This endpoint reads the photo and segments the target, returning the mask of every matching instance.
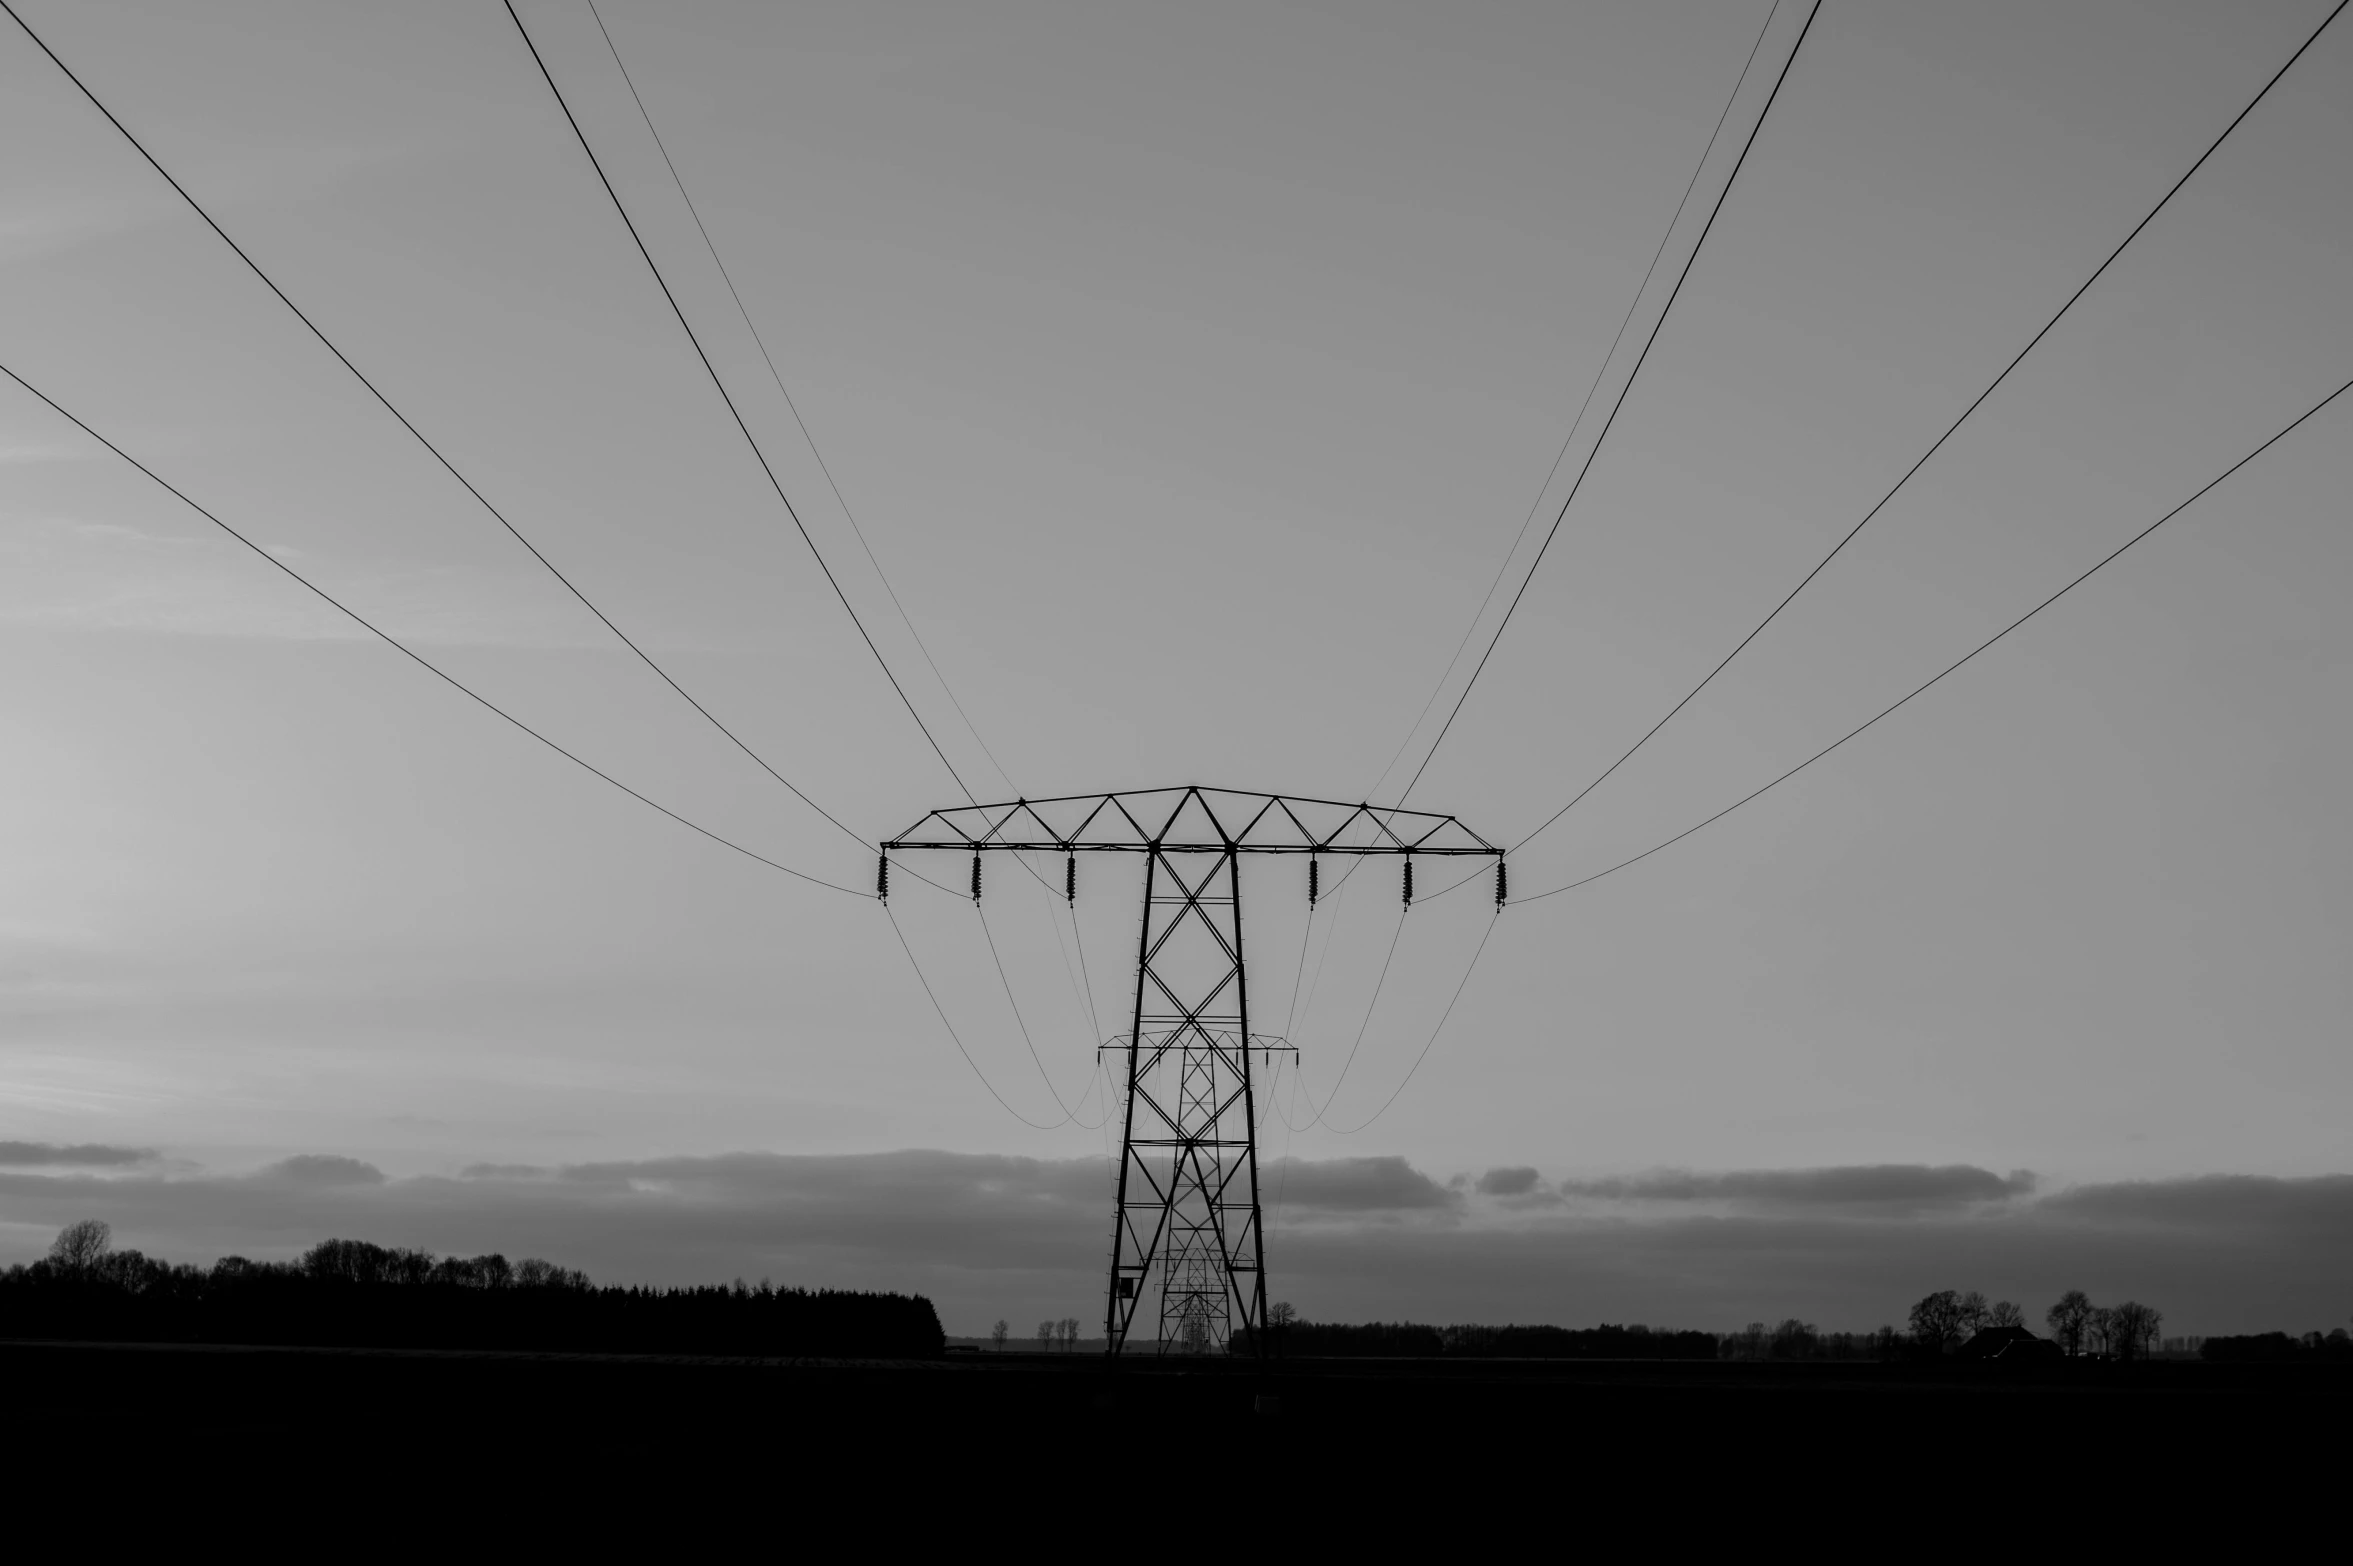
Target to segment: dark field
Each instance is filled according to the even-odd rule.
[[[375,1475],[388,1481],[594,1474],[859,1473],[922,1483],[1066,1483],[1119,1442],[1236,1441],[1220,1464],[1245,1455],[1286,1476],[1365,1480],[1467,1464],[1471,1473],[1711,1483],[1773,1470],[1845,1485],[1945,1485],[1980,1467],[2006,1484],[2132,1473],[2134,1485],[2255,1462],[2297,1467],[2339,1452],[2353,1400],[2353,1368],[2339,1365],[2069,1364],[2031,1367],[1589,1361],[1292,1360],[1266,1369],[1226,1361],[1130,1360],[1111,1372],[1087,1355],[994,1353],[925,1361],[845,1361],[0,1342],[6,1441],[17,1459],[100,1453],[111,1472]]]

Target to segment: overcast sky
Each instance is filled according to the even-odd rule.
[[[537,0],[522,12],[828,562],[963,776],[983,797],[1187,783],[1372,798],[1514,545],[1555,457],[1770,5],[603,5],[615,38],[847,504],[972,726],[926,666],[728,300],[584,4]],[[1264,1146],[1343,1194],[1287,1209],[1269,1267],[1311,1313],[1723,1325],[1793,1313],[1869,1327],[1935,1286],[2137,1294],[2181,1328],[2328,1325],[2348,1307],[2347,1111],[2349,412],[2319,417],[2019,635],[1796,781],[1631,871],[1503,915],[1447,1031],[1386,1114],[1354,1135],[1288,1129],[1341,1080],[1332,1125],[1363,1123],[1404,1080],[1492,913],[1475,889],[1414,911],[1370,1022],[1372,982],[1399,918],[1393,868],[1376,865],[1307,930],[1298,865],[1251,867],[1254,996],[1301,1048]],[[327,1233],[557,1258],[612,1278],[754,1273],[929,1287],[958,1331],[995,1312],[1090,1316],[1106,1211],[1093,1046],[1124,1007],[1136,867],[1086,864],[1076,931],[1025,877],[993,878],[988,917],[1069,1126],[1041,1133],[1005,1114],[943,1033],[878,909],[729,854],[565,763],[357,631],[12,386],[0,406],[0,1232],[8,1261],[87,1210],[163,1255],[283,1254]],[[1670,707],[1914,461],[2317,26],[2325,5],[1828,3],[1577,503],[1413,802],[1516,842]],[[885,683],[718,401],[501,8],[25,0],[26,19],[513,522],[774,766],[868,841],[963,797]],[[1636,760],[1513,859],[1518,892],[1609,865],[1731,802],[1890,702],[2191,493],[2353,372],[2353,31],[2332,27],[2016,374],[1802,599]],[[872,859],[701,723],[423,454],[20,34],[0,27],[0,361],[475,688],[638,790],[799,870],[864,888]],[[1056,1120],[966,903],[912,886],[893,905],[981,1070],[1024,1115]],[[1693,200],[1704,211],[1804,15],[1784,5]]]

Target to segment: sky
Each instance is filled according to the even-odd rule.
[[[27,0],[24,17],[394,402],[614,621],[848,832],[797,800],[675,697],[399,428],[20,33],[0,32],[0,362],[451,674],[638,791],[793,869],[863,892],[875,842],[962,798],[812,559],[813,544],[961,777],[982,799],[1188,783],[1392,802],[1534,556],[1599,423],[1551,470],[1624,317],[1770,5],[602,5],[605,20],[794,401],[778,395],[584,5],[533,0],[521,12],[808,532],[779,506],[501,9]],[[1301,1054],[1270,1095],[1271,1287],[1314,1315],[1874,1327],[1934,1287],[2141,1297],[2183,1332],[2334,1325],[2353,1307],[2347,1004],[2347,409],[2340,403],[1970,667],[1800,777],[1638,867],[1501,915],[1442,1034],[1431,1034],[1493,915],[1476,887],[1400,916],[1392,867],[1374,865],[1309,924],[1296,862],[1248,867],[1254,990]],[[715,846],[577,769],[350,625],[22,392],[2,387],[0,419],[0,1263],[89,1214],[159,1255],[289,1254],[326,1235],[550,1257],[615,1280],[751,1275],[927,1288],[951,1328],[1092,1311],[1109,1196],[1096,1059],[1132,984],[1134,865],[1085,863],[1075,921],[1009,868],[984,903],[1019,1021],[969,902],[904,883],[892,906],[974,1065],[944,1031],[880,910]],[[1883,495],[2319,25],[2320,4],[1845,5],[1826,3],[1587,479],[1411,801],[1516,845],[1668,710]],[[1511,857],[1519,894],[1589,875],[1726,806],[1900,696],[2174,506],[2353,373],[2353,22],[2332,26],[2005,384],[1772,628],[1624,769]],[[1804,16],[1777,13],[1630,334],[1645,334]]]

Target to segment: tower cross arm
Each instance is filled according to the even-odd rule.
[[[1450,815],[1322,799],[1190,786],[961,806],[937,809],[880,846],[887,851],[907,850],[1093,852],[1228,852],[1250,854],[1501,856],[1503,851]]]

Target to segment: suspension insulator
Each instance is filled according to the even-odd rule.
[[[981,900],[982,890],[982,856],[976,852],[973,858],[971,872],[971,895],[976,904]]]
[[[1066,855],[1066,874],[1065,881],[1066,903],[1075,906],[1076,866],[1075,853]]]
[[[1505,862],[1499,858],[1495,867],[1495,902],[1499,908],[1508,901],[1508,882]]]
[[[1308,900],[1311,910],[1318,901],[1320,886],[1320,864],[1311,853],[1308,864]]]
[[[1402,893],[1404,905],[1410,907],[1413,900],[1414,886],[1413,862],[1409,854],[1403,859]]]
[[[889,894],[889,873],[890,865],[886,854],[878,858],[877,889],[877,899],[887,902]]]

